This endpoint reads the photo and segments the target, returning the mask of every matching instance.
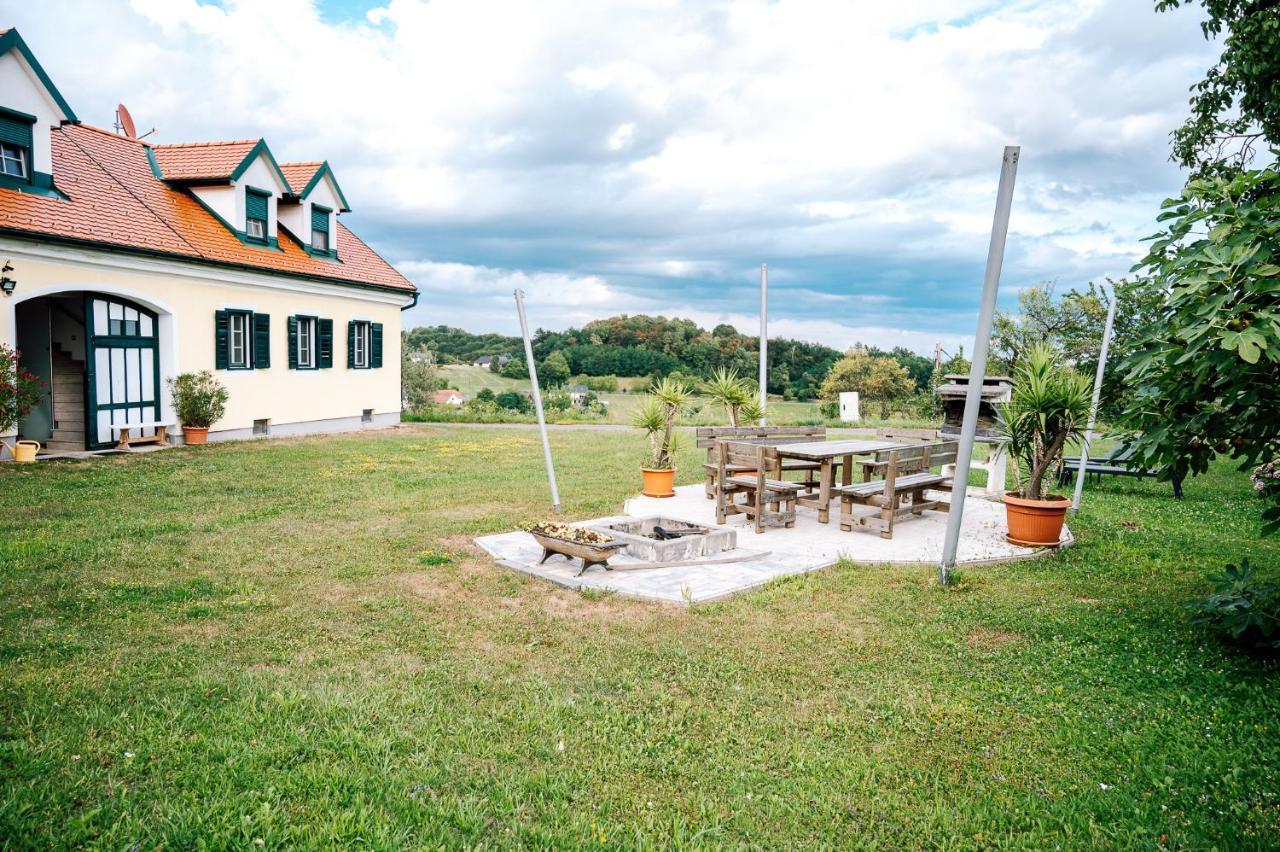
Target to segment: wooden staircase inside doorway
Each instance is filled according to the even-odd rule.
[[[52,406],[54,426],[51,436],[46,445],[46,450],[51,453],[64,452],[80,452],[86,450],[85,415],[85,363],[74,358],[58,344],[54,343],[51,350],[52,380]]]

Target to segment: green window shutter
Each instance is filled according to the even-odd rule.
[[[265,369],[270,367],[270,315],[254,313],[252,317],[253,335],[253,368],[258,369]]]
[[[24,147],[28,149],[28,160],[32,148],[33,122],[6,115],[0,115],[0,142]]]
[[[328,233],[329,231],[330,212],[326,209],[313,205],[311,213],[311,226],[313,230]]]
[[[317,323],[318,333],[318,366],[322,368],[333,368],[333,321],[329,319],[319,319]]]
[[[268,220],[268,197],[259,193],[250,190],[246,192],[246,212],[247,218],[260,219],[265,221]]]
[[[382,355],[383,325],[380,323],[371,323],[371,343],[370,366],[373,368],[382,368]]]
[[[226,370],[229,365],[228,349],[229,327],[229,316],[228,311],[219,310],[215,312],[215,369]]]
[[[288,350],[288,365],[289,369],[294,370],[298,369],[297,358],[298,320],[296,316],[290,316],[287,320]]]
[[[356,322],[348,321],[347,346],[347,365],[348,369],[354,369],[355,365],[354,353],[355,351],[355,336]]]

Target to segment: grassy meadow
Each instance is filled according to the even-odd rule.
[[[939,588],[932,567],[840,566],[716,604],[688,609],[571,592],[500,569],[470,543],[475,535],[512,529],[550,514],[537,434],[527,430],[408,425],[379,433],[219,444],[71,463],[0,466],[0,791],[0,844],[7,848],[569,847],[942,848],[1275,848],[1280,832],[1280,676],[1275,662],[1239,656],[1186,624],[1181,602],[1206,590],[1205,574],[1243,555],[1274,564],[1280,543],[1256,538],[1260,511],[1244,476],[1225,464],[1188,483],[1185,502],[1172,501],[1167,483],[1119,479],[1091,488],[1074,526],[1079,544],[1051,558],[960,571],[953,589]],[[612,513],[637,486],[643,436],[630,432],[554,432],[551,437],[568,518]],[[680,480],[697,481],[698,456],[685,451]]]

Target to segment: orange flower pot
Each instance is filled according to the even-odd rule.
[[[193,427],[184,425],[182,428],[185,445],[202,445],[207,443],[208,427]]]
[[[1070,499],[1053,495],[1044,500],[1030,500],[1020,497],[1014,492],[1006,492],[1004,496],[1008,529],[1007,540],[1013,544],[1032,547],[1058,547],[1066,513],[1072,503]]]
[[[666,470],[660,470],[642,469],[643,475],[642,495],[652,497],[674,497],[674,477],[676,472],[674,468]]]

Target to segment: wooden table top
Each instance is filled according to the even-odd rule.
[[[853,455],[859,455],[903,447],[901,442],[881,440],[832,440],[781,444],[777,445],[778,454],[782,456],[812,460],[822,460]]]

